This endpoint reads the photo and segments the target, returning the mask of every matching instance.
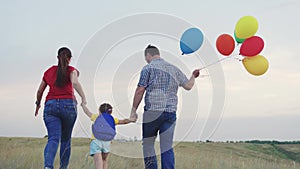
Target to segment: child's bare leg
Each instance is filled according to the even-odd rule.
[[[94,157],[95,169],[103,169],[103,164],[102,157],[101,153],[98,153],[94,154]]]
[[[102,153],[103,167],[103,169],[107,169],[108,167],[108,157],[109,153]]]

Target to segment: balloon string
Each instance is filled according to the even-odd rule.
[[[227,58],[223,58],[217,61],[207,65],[199,69],[200,70],[207,68],[213,65],[223,61],[231,57],[225,57]]]
[[[205,66],[199,69],[200,70],[204,69],[216,64],[221,62],[227,59],[237,56],[240,56],[237,54],[233,54],[229,56],[216,61]],[[240,59],[237,60],[242,61]]]

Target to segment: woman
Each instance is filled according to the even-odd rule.
[[[58,65],[53,66],[44,72],[44,76],[37,92],[36,108],[35,115],[37,117],[40,106],[41,100],[46,87],[49,86],[50,88],[45,102],[43,119],[47,129],[48,135],[48,141],[44,150],[44,165],[45,169],[53,169],[53,165],[58,146],[60,141],[60,169],[64,169],[68,166],[71,150],[71,136],[74,124],[76,120],[77,114],[77,102],[75,97],[73,87],[81,97],[82,104],[86,104],[86,98],[81,86],[78,80],[79,72],[73,67],[69,65],[72,55],[70,49],[63,47],[58,50]]]

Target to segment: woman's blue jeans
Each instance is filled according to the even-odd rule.
[[[173,148],[172,149],[174,131],[176,122],[176,112],[153,112],[145,111],[143,115],[143,124],[142,128],[143,134],[143,149],[145,168],[148,169],[157,169],[157,160],[154,147],[155,140],[157,135],[159,131],[160,141],[161,163],[162,169],[174,169],[175,163]]]
[[[53,99],[49,100],[45,103],[44,110],[44,122],[46,126],[48,134],[48,141],[44,150],[44,167],[47,167],[53,169],[54,159],[60,142],[60,169],[64,169],[68,167],[70,157],[71,149],[71,138],[73,127],[75,123],[77,116],[77,103],[72,99]]]

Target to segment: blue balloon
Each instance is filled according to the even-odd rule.
[[[194,52],[200,48],[203,42],[203,34],[199,29],[195,28],[191,28],[187,30],[183,33],[183,34],[180,40],[180,47],[182,52],[182,56],[184,54],[189,54]]]

